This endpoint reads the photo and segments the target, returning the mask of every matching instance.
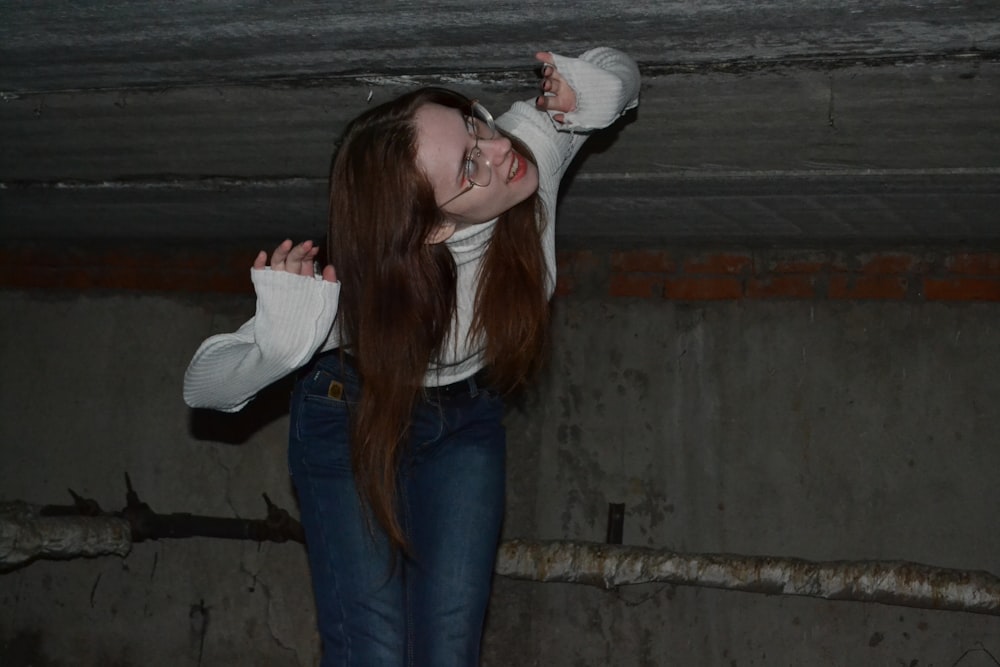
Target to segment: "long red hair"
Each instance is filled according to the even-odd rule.
[[[466,111],[470,100],[454,92],[439,88],[422,88],[367,111],[349,124],[333,163],[330,188],[329,257],[343,285],[338,314],[341,339],[354,357],[362,380],[362,393],[350,419],[353,469],[360,496],[395,547],[405,549],[407,542],[398,518],[397,498],[398,466],[413,410],[419,399],[428,365],[439,357],[452,332],[456,305],[457,268],[446,244],[426,242],[446,217],[437,205],[432,185],[416,163],[417,143],[416,112],[428,102]],[[500,215],[478,277],[472,331],[472,341],[483,349],[491,382],[496,389],[508,393],[524,383],[540,365],[546,341],[549,313],[541,232],[545,217],[537,193]],[[531,156],[525,145],[511,138],[521,155]]]

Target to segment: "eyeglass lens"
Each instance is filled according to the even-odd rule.
[[[493,117],[485,107],[475,100],[471,105],[471,123],[470,130],[476,138],[476,143],[466,163],[466,176],[472,184],[482,187],[487,186],[491,179],[491,169],[488,161],[483,158],[483,154],[478,145],[479,139],[492,139],[497,135]]]
[[[493,139],[496,133],[494,120],[491,114],[484,106],[477,102],[473,102],[471,106],[472,117],[475,127],[475,134],[477,138],[488,139]]]

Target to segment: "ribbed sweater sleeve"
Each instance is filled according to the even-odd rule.
[[[532,151],[539,170],[539,191],[546,208],[547,218],[542,240],[549,276],[549,293],[554,292],[556,275],[554,222],[559,184],[574,157],[592,132],[609,126],[628,110],[636,107],[639,101],[640,73],[634,60],[622,51],[608,47],[599,47],[586,51],[577,59],[552,53],[557,70],[576,93],[576,107],[565,115],[564,122],[553,119],[557,112],[542,113],[536,107],[533,100],[516,103],[496,121],[503,129],[522,140]]]
[[[280,271],[251,269],[251,278],[257,295],[256,314],[235,332],[211,336],[200,345],[188,367],[184,379],[184,400],[190,407],[211,408],[227,412],[239,411],[263,388],[301,366],[320,349],[331,349],[337,345],[333,327],[339,301],[340,284]]]

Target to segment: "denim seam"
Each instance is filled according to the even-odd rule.
[[[351,640],[350,633],[346,632],[344,621],[346,617],[346,611],[343,604],[343,598],[339,589],[339,579],[336,572],[329,564],[328,558],[326,564],[331,579],[334,583],[337,600],[341,615],[338,624],[341,635],[344,639],[347,664],[351,663]],[[320,495],[317,491],[313,475],[309,473],[309,465],[304,456],[301,463],[306,468],[309,488],[313,496],[313,500],[319,511],[321,505]],[[318,528],[326,553],[332,553],[331,545],[323,522],[320,520]],[[318,511],[319,515],[325,512]]]

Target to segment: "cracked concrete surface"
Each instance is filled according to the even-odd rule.
[[[625,502],[624,542],[687,550],[777,554],[815,559],[897,557],[957,568],[1000,570],[995,532],[984,529],[995,514],[997,406],[996,306],[988,304],[773,302],[683,304],[603,300],[584,296],[557,304],[552,362],[543,380],[509,409],[509,508],[504,537],[604,539],[608,502]],[[295,506],[285,467],[285,420],[264,401],[261,414],[194,420],[180,400],[180,378],[191,352],[208,332],[238,325],[253,302],[244,298],[48,294],[45,298],[7,291],[0,298],[6,317],[1,323],[4,409],[0,437],[7,445],[0,483],[6,493],[44,504],[79,486],[107,508],[122,503],[121,475],[128,470],[141,497],[157,510],[257,516],[264,490],[283,507]],[[318,651],[305,553],[300,544],[257,544],[197,538],[137,544],[129,557],[38,563],[0,578],[0,661],[35,647],[36,664],[72,664],[71,655],[123,666],[175,667],[178,650],[203,665],[245,663],[312,666]],[[979,645],[996,653],[997,619],[869,605],[792,599],[681,587],[637,586],[608,593],[580,586],[515,582],[497,578],[483,663],[566,666],[623,664],[896,664],[951,664]],[[22,390],[22,377],[58,378],[62,402],[42,401]],[[192,644],[190,612],[203,602],[210,615],[203,647]],[[161,332],[155,341],[134,335],[137,330]],[[276,392],[276,404],[287,401],[287,387]],[[968,653],[963,666],[986,654]]]

